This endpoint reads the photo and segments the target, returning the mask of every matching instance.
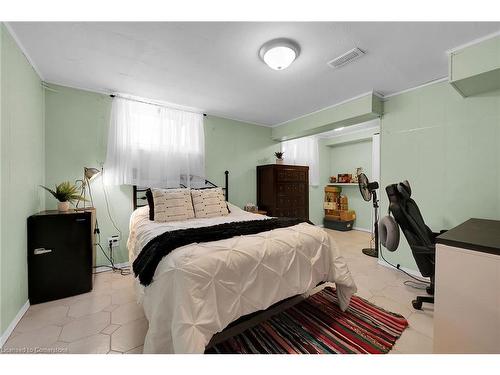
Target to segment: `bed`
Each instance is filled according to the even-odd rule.
[[[310,291],[322,282],[335,282],[342,310],[347,308],[351,297],[356,292],[356,287],[347,267],[335,244],[322,228],[306,223],[301,223],[289,227],[209,242],[192,243],[175,249],[161,260],[157,266],[151,283],[145,287],[136,279],[138,300],[143,306],[149,325],[144,344],[144,353],[203,353],[211,339],[233,322],[250,314],[267,309],[278,302]],[[247,212],[228,202],[230,212],[227,216],[160,223],[149,220],[149,208],[145,206],[136,208],[131,216],[129,238],[127,244],[130,262],[134,261],[148,242],[163,233],[182,229],[207,227],[219,224],[270,219],[269,217]],[[134,193],[134,199],[139,199]]]

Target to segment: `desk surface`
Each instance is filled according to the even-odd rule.
[[[457,247],[498,255],[500,255],[500,221],[472,218],[440,235],[436,239],[437,243]]]

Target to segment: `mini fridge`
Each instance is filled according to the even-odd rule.
[[[94,216],[92,211],[76,211],[72,210],[67,212],[49,211],[44,211],[28,217],[28,289],[30,305],[67,297],[91,291],[93,282],[93,230],[94,226],[92,222]]]

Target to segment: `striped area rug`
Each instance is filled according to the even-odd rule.
[[[324,353],[334,353],[338,354],[349,353],[359,354],[364,353],[381,354],[389,352],[408,324],[407,320],[402,316],[382,309],[357,296],[353,296],[347,312],[342,312],[339,307],[335,288],[327,287],[316,294],[261,323],[208,349],[206,353],[279,354],[305,353],[309,354]]]

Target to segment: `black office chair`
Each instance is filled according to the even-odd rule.
[[[432,232],[426,224],[415,201],[411,197],[411,187],[407,180],[397,184],[392,184],[386,187],[386,191],[390,202],[389,209],[404,235],[412,251],[414,259],[423,277],[429,277],[431,281],[430,286],[426,288],[428,296],[419,296],[411,302],[415,309],[421,309],[424,302],[429,303],[434,303],[435,250],[436,237],[445,231],[438,233]]]

